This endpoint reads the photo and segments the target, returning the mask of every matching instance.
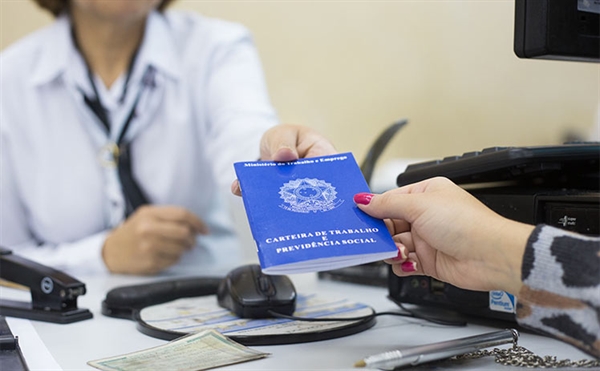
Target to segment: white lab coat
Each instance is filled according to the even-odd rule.
[[[99,120],[84,103],[82,91],[93,96],[84,61],[73,45],[68,16],[59,17],[56,22],[9,47],[1,54],[0,135],[0,245],[11,249],[15,253],[65,271],[106,271],[101,258],[101,250],[106,234],[123,220],[124,202],[117,171],[100,160],[102,148],[115,139],[142,85],[142,78],[149,65],[156,71],[154,82],[142,91],[136,112],[126,136],[132,142],[133,174],[152,204],[185,206],[204,220],[214,234],[198,239],[198,246],[173,269],[202,274],[201,267],[220,259],[230,259],[235,253],[231,219],[223,201],[235,176],[232,164],[237,161],[258,159],[259,141],[264,131],[278,122],[269,100],[260,63],[249,32],[240,25],[183,12],[169,11],[164,14],[155,12],[149,16],[144,37],[132,72],[124,102],[119,103],[125,78],[121,76],[107,91],[99,78],[95,80],[102,103],[109,112],[111,124],[110,139],[102,129]]]

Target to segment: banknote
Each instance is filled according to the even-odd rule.
[[[176,371],[198,371],[263,358],[269,355],[269,353],[260,352],[244,346],[232,340],[215,330],[207,330],[188,335],[159,346],[135,352],[97,360],[89,361],[88,365],[101,370],[112,371],[127,371],[131,370],[140,371],[171,370]]]

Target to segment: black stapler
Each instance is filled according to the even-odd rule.
[[[89,310],[77,308],[77,296],[85,294],[86,289],[83,283],[60,271],[13,254],[11,250],[0,247],[0,279],[30,288],[32,299],[31,303],[0,298],[0,315],[64,324],[88,319],[94,317]]]

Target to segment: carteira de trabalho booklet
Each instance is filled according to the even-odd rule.
[[[342,153],[335,155],[302,159],[291,162],[280,162],[264,161],[235,163],[234,167],[240,184],[245,209],[252,234],[257,246],[257,252],[262,270],[269,274],[283,274],[325,271],[377,261],[397,256],[398,251],[383,221],[372,217],[359,210],[353,201],[353,195],[362,192],[369,192],[369,188],[352,153]]]

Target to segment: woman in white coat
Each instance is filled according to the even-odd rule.
[[[201,266],[235,254],[232,224],[222,194],[227,194],[234,177],[233,162],[256,159],[286,160],[335,153],[331,143],[307,127],[279,124],[268,97],[260,63],[249,32],[241,25],[188,13],[164,10],[171,0],[106,1],[98,0],[35,0],[57,17],[55,23],[22,39],[1,53],[1,83],[0,244],[23,256],[68,272],[72,267],[128,274],[154,274],[170,268],[181,271],[185,266],[198,274]]]

